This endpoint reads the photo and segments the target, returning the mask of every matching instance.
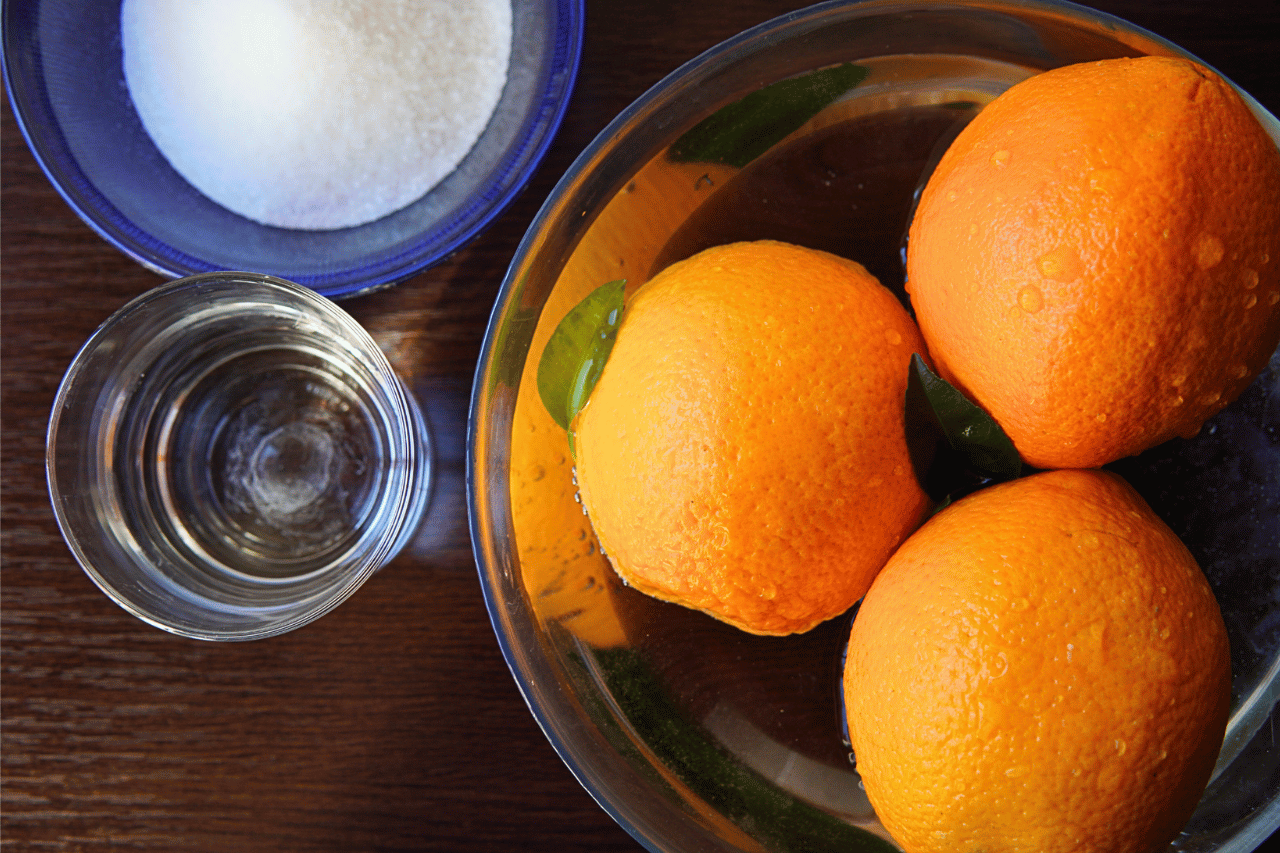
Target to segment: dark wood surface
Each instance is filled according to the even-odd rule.
[[[108,246],[75,217],[39,172],[5,104],[3,112],[2,281],[3,285],[2,610],[3,791],[0,846],[17,851],[181,850],[322,851],[638,850],[574,779],[537,728],[502,659],[483,604],[466,526],[463,447],[470,381],[493,299],[521,235],[559,175],[614,115],[679,64],[736,32],[800,5],[776,0],[591,0],[579,82],[558,138],[529,187],[492,228],[454,258],[388,291],[343,303],[370,330],[425,400],[440,444],[439,489],[426,526],[413,545],[337,611],[293,634],[250,644],[212,644],[176,638],[136,621],[98,592],[72,559],[56,528],[47,497],[42,465],[46,420],[57,383],[77,348],[110,311],[161,281]],[[1163,35],[1202,57],[1280,114],[1280,4],[1275,0],[1101,0],[1093,4]]]

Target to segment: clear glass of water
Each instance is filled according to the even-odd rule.
[[[138,297],[113,314],[87,341],[63,378],[51,413],[46,454],[48,485],[58,524],[78,562],[103,591],[137,618],[179,635],[210,640],[246,640],[278,635],[312,621],[342,602],[407,543],[425,512],[431,485],[431,442],[420,410],[371,336],[342,309],[310,290],[270,276],[231,272],[199,275],[168,283]]]

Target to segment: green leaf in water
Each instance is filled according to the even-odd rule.
[[[767,848],[781,853],[811,853],[822,849],[847,853],[894,853],[895,847],[867,830],[849,824],[794,796],[786,789],[744,764],[682,712],[650,665],[634,648],[599,649],[593,653],[606,690],[616,705],[596,709],[611,720],[607,725],[634,763],[658,761],[694,794]],[[629,740],[611,718],[616,712],[625,720],[632,735],[638,737],[648,751],[644,754],[628,749]]]
[[[678,162],[703,162],[723,164],[741,168],[768,150],[846,92],[858,85],[867,75],[869,69],[848,63],[773,83],[720,109],[682,135],[671,148],[670,157]]]
[[[562,428],[569,430],[573,419],[586,402],[610,354],[622,316],[625,280],[618,280],[600,286],[566,314],[551,335],[540,359],[537,376],[538,390],[543,403],[553,418]]]
[[[936,501],[944,502],[990,483],[1017,478],[1021,473],[1021,460],[1014,445],[997,422],[953,386],[931,371],[918,354],[912,354],[906,394],[907,431],[918,476],[926,492]],[[931,439],[937,446],[930,446]]]

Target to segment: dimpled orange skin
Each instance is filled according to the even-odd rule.
[[[971,396],[1001,424],[1027,463],[1040,468],[1095,467],[1198,430],[1204,421],[1235,399],[1266,364],[1280,340],[1280,151],[1230,86],[1210,71],[1179,58],[1147,57],[1103,61],[1054,69],[1017,84],[984,108],[950,146],[926,185],[910,230],[907,265],[912,307],[940,374]]]
[[[575,421],[576,473],[583,503],[605,553],[622,579],[648,595],[697,609],[754,634],[786,634],[804,631],[847,610],[863,594],[895,546],[917,525],[929,501],[915,480],[904,434],[904,394],[910,356],[924,347],[917,330],[899,301],[859,264],[825,253],[770,240],[714,247],[669,267],[640,288],[627,303],[615,345],[588,403]]]
[[[877,578],[854,619],[845,674],[846,705],[858,770],[878,816],[907,853],[1015,853],[1141,853],[1163,849],[1188,820],[1206,784],[1222,743],[1230,698],[1230,664],[1226,633],[1218,606],[1193,556],[1122,479],[1100,471],[1049,471],[983,490],[941,511],[907,540]]]

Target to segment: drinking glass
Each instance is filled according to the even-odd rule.
[[[407,543],[425,511],[432,479],[430,438],[420,410],[370,335],[342,309],[311,290],[271,276],[221,271],[176,280],[139,296],[111,316],[77,353],[57,392],[49,426],[46,457],[49,490],[60,529],[79,563],[104,593],[143,621],[180,635],[207,640],[246,640],[276,635],[309,623],[342,602]]]

